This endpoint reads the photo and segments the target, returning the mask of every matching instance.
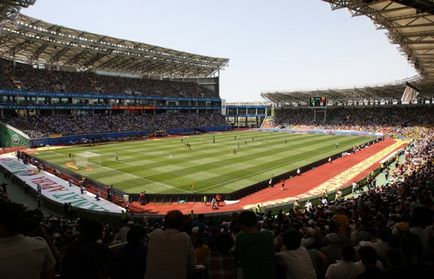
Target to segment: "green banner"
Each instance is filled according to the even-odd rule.
[[[2,122],[0,122],[0,143],[1,147],[10,147],[25,146],[29,146],[29,139],[25,134],[18,130]]]

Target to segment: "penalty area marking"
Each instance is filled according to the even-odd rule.
[[[65,163],[66,166],[75,170],[80,170],[80,168],[73,163],[72,162],[69,162]],[[92,168],[88,167],[82,170],[85,171],[89,171],[93,170]]]

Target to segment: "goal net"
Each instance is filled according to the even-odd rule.
[[[101,155],[96,153],[85,151],[87,152],[76,153],[75,156],[75,164],[80,167],[86,167],[90,165],[91,164],[97,165],[101,165]]]

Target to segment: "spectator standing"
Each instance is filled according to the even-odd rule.
[[[234,255],[230,252],[234,242],[232,236],[228,233],[223,233],[216,236],[215,241],[216,247],[215,245],[216,250],[211,252],[206,265],[208,270],[209,279],[237,279],[237,269],[235,260]]]
[[[281,266],[285,267],[286,271],[286,279],[315,279],[317,278],[315,270],[309,253],[306,248],[300,246],[301,242],[301,236],[299,232],[294,230],[288,230],[283,236],[283,243],[286,249],[276,254],[278,262]]]
[[[377,267],[377,260],[378,256],[376,250],[373,248],[369,246],[364,246],[359,249],[358,253],[364,268],[364,271],[355,278],[358,279],[374,279],[385,278],[385,276],[382,270]]]
[[[39,237],[29,237],[21,234],[22,227],[26,220],[23,206],[15,203],[0,201],[0,277],[3,279],[49,279],[54,278],[54,272],[55,260],[51,252],[49,247],[44,239]]]
[[[98,221],[89,219],[81,219],[79,225],[80,232],[79,239],[66,248],[62,264],[61,273],[62,279],[74,279],[78,278],[87,279],[101,279],[110,278],[110,271],[112,264],[112,256],[107,246],[96,242],[102,237],[103,227]]]
[[[326,279],[354,279],[360,272],[359,268],[354,262],[355,253],[356,253],[354,248],[350,246],[347,246],[342,249],[342,260],[338,260],[337,263],[330,265],[327,270],[325,276]]]
[[[242,271],[244,279],[275,279],[274,248],[274,241],[272,232],[266,230],[258,231],[256,215],[251,211],[243,211],[239,216],[239,223],[241,228],[241,232],[236,237],[235,251],[237,260],[239,261]]]
[[[174,210],[167,213],[164,220],[165,230],[157,229],[149,234],[149,239],[147,257],[147,268],[145,276],[145,279],[161,279],[168,278],[185,279],[190,278],[194,270],[195,260],[194,252],[191,240],[188,234],[181,232],[184,221],[184,215],[178,210]]]
[[[146,269],[146,249],[145,242],[146,232],[144,227],[140,225],[133,225],[129,230],[127,234],[127,244],[121,248],[119,252],[115,255],[115,266],[114,270],[113,279],[119,279],[123,278],[134,279],[143,279]]]

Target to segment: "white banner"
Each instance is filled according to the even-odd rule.
[[[47,198],[61,204],[70,203],[72,207],[89,210],[114,213],[120,213],[125,209],[113,203],[101,198],[97,201],[94,194],[86,191],[84,194],[81,194],[79,186],[73,184],[70,187],[68,182],[50,173],[43,171],[38,173],[36,168],[32,165],[25,165],[14,156],[9,154],[0,155],[0,164],[29,186],[35,190],[37,190],[38,183],[42,189],[42,195]]]

